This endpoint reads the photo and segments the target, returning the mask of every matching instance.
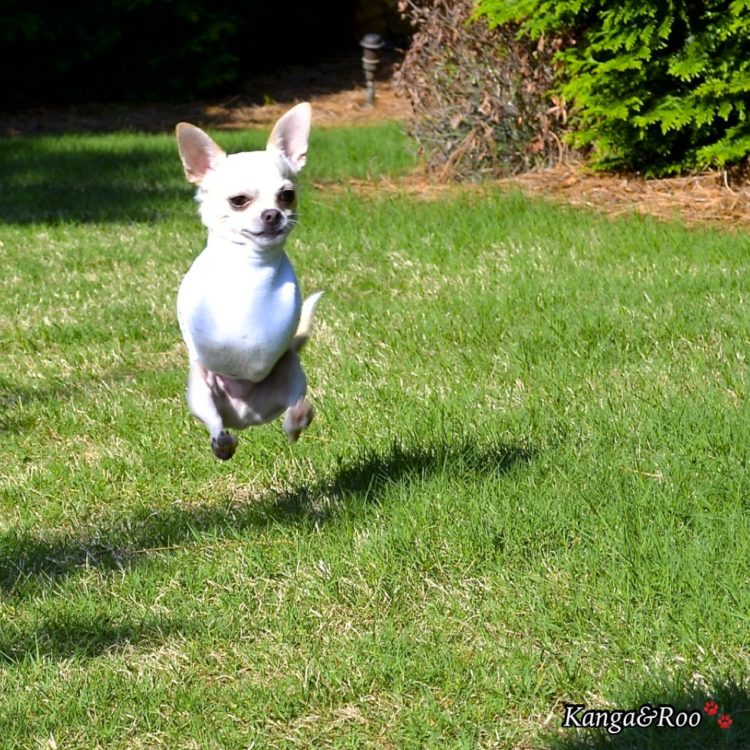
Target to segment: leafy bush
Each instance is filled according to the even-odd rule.
[[[226,0],[113,0],[109,3],[86,0],[42,4],[21,0],[2,0],[0,11],[0,65],[3,71],[4,104],[26,104],[70,102],[176,99],[229,93],[236,94],[249,74],[260,71],[277,71],[296,63],[308,63],[332,56],[344,50],[357,54],[356,11],[366,0],[329,0],[325,13],[307,0],[289,0],[281,10],[272,3],[239,3]],[[386,8],[379,11],[380,24],[386,24]]]
[[[577,147],[593,146],[595,160],[602,166],[635,169],[648,175],[665,174],[698,167],[721,166],[741,161],[750,153],[750,0],[479,0],[478,13],[501,31],[510,23],[519,23],[522,32],[535,40],[549,34],[571,33],[578,42],[559,51],[560,94],[573,104],[574,130],[572,140]]]
[[[188,92],[200,94],[217,89],[235,80],[239,66],[238,41],[240,18],[237,10],[223,0],[210,4],[200,0],[169,3],[162,0],[114,0],[110,3],[96,3],[86,0],[50,5],[44,10],[23,0],[7,0],[0,25],[0,63],[13,74],[6,76],[11,101],[38,103],[149,99],[161,97],[174,98]]]
[[[409,99],[414,115],[411,130],[431,168],[453,176],[465,177],[483,172],[518,172],[540,165],[548,165],[560,159],[565,150],[560,138],[566,114],[559,102],[549,98],[548,93],[553,81],[552,57],[561,40],[542,37],[535,43],[517,39],[515,27],[506,27],[493,31],[484,20],[472,21],[473,0],[402,0],[399,7],[415,28],[412,44],[396,77],[396,84]]]

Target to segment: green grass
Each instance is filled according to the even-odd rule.
[[[0,733],[3,748],[46,748],[51,735],[59,748],[620,748],[743,748],[750,743],[748,664],[750,541],[750,416],[748,386],[750,246],[747,235],[691,230],[639,218],[614,221],[492,189],[455,191],[439,202],[327,187],[327,181],[402,173],[413,165],[408,143],[393,126],[316,133],[291,254],[305,291],[327,290],[305,362],[318,419],[297,446],[288,447],[278,424],[245,432],[234,460],[220,464],[183,402],[186,361],[173,310],[177,286],[204,239],[171,137],[132,135],[13,139],[0,143],[5,196],[0,206],[0,440]],[[698,709],[707,697],[716,697],[735,720],[726,732],[707,719],[696,730],[578,734],[559,730],[564,701],[624,709],[655,701]],[[231,150],[263,144],[262,134],[217,134]]]

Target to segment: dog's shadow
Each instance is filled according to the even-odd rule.
[[[0,591],[22,597],[26,582],[47,582],[68,576],[84,568],[123,569],[147,557],[149,550],[163,550],[192,541],[203,535],[221,536],[224,531],[234,536],[241,532],[291,524],[318,526],[330,522],[347,509],[363,503],[379,503],[388,490],[399,484],[425,481],[438,472],[459,473],[464,476],[505,474],[533,459],[534,451],[526,446],[503,444],[478,445],[473,439],[465,438],[457,442],[440,441],[434,444],[408,446],[396,441],[384,453],[369,449],[349,460],[341,459],[332,476],[311,485],[303,484],[281,493],[269,493],[256,500],[220,504],[176,503],[157,509],[149,508],[119,520],[107,528],[89,529],[82,533],[38,534],[9,530],[0,535]]]

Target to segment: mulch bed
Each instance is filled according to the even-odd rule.
[[[172,132],[177,122],[187,121],[205,128],[234,129],[253,127],[268,128],[295,103],[302,101],[313,101],[313,126],[355,125],[387,120],[404,120],[408,115],[408,105],[396,96],[390,83],[385,82],[377,86],[375,106],[366,107],[364,89],[357,88],[321,94],[314,97],[300,96],[280,99],[264,104],[254,103],[246,97],[239,96],[219,102],[204,102],[181,104],[126,105],[47,108],[28,109],[20,113],[0,113],[0,136],[9,137],[24,135],[75,133],[100,133],[120,131],[159,132]]]
[[[570,204],[603,210],[611,215],[643,214],[666,220],[679,220],[689,225],[717,225],[724,229],[748,229],[750,225],[750,184],[746,181],[732,183],[725,172],[710,172],[688,176],[646,180],[635,175],[606,175],[592,172],[579,163],[528,173],[497,182],[517,186],[527,193],[554,197]]]
[[[479,197],[494,186],[519,189],[526,194],[556,200],[567,204],[598,210],[613,216],[640,214],[668,221],[677,220],[689,226],[714,226],[722,230],[750,230],[750,184],[731,185],[723,172],[711,172],[684,177],[647,180],[634,175],[606,175],[593,172],[581,164],[565,164],[553,168],[524,173],[520,175],[475,183],[459,183],[435,179],[422,168],[400,178],[385,177],[378,180],[355,180],[343,185],[324,183],[318,184],[321,189],[332,191],[354,188],[362,193],[398,192],[420,200],[436,200],[467,191],[474,191]]]
[[[188,121],[205,128],[236,129],[251,127],[269,127],[293,104],[303,101],[311,101],[313,105],[313,126],[354,125],[386,120],[405,120],[409,114],[408,103],[397,97],[391,82],[393,70],[399,59],[398,53],[384,53],[376,83],[375,106],[365,107],[364,78],[359,57],[340,58],[314,67],[294,66],[279,72],[257,76],[244,82],[241,93],[223,100],[164,104],[111,104],[51,107],[30,107],[14,112],[0,112],[0,136],[8,137],[33,134],[98,133],[119,131],[172,132],[177,122]]]

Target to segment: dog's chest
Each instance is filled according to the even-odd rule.
[[[233,377],[247,379],[257,382],[265,378],[279,359],[288,349],[299,322],[301,298],[296,278],[286,255],[268,263],[248,262],[245,258],[226,255],[220,258],[209,251],[205,251],[195,262],[183,280],[178,297],[178,315],[182,332],[191,351],[207,369]]]

